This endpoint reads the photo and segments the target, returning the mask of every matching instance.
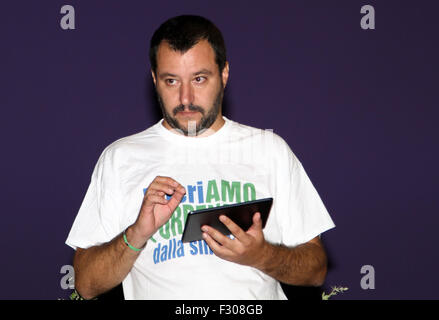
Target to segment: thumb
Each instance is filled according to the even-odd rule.
[[[179,188],[177,188],[172,196],[169,200],[168,205],[170,207],[171,211],[174,211],[181,201],[183,197],[186,192],[183,186]]]
[[[252,220],[253,222],[252,227],[251,225],[250,229],[258,230],[262,230],[262,221],[261,217],[260,212],[256,212],[253,216]]]

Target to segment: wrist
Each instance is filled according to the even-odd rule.
[[[261,250],[260,251],[260,257],[256,263],[254,267],[259,270],[263,272],[267,272],[269,268],[269,266],[273,258],[274,254],[274,246],[269,243],[270,242],[264,241],[264,243]]]
[[[125,232],[126,241],[132,246],[139,249],[143,249],[146,245],[147,241],[149,237],[141,235],[136,228],[135,225],[132,225],[126,229]]]

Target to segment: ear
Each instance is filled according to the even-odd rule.
[[[156,85],[156,77],[154,72],[151,68],[151,73],[153,80],[155,87]]]
[[[229,63],[226,61],[225,65],[222,72],[222,77],[223,87],[225,88],[228,81],[229,75]]]

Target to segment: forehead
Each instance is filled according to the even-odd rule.
[[[162,42],[159,47],[157,53],[157,73],[169,73],[178,74],[193,73],[203,69],[210,70],[213,74],[217,69],[215,58],[215,52],[207,40],[202,40],[185,52],[177,51],[172,49],[167,42]]]

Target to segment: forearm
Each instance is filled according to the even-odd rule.
[[[140,253],[129,248],[125,243],[121,234],[109,242],[99,246],[91,247],[85,250],[78,249],[74,259],[75,279],[75,286],[78,292],[86,299],[91,299],[113,288],[122,282],[133,267],[133,265]],[[142,246],[141,241],[134,235],[132,230],[129,227],[126,232],[128,241],[134,246]]]
[[[74,258],[75,280],[75,286],[77,290],[84,298],[89,299],[93,298],[113,288],[123,281],[132,268],[140,253],[128,247],[123,239],[123,235],[119,235],[111,241],[102,245],[89,248],[85,250],[78,248]],[[126,230],[127,241],[135,248],[141,248],[145,246],[148,239],[161,227],[170,219],[186,192],[183,186],[173,179],[169,177],[157,176],[148,187],[143,200],[136,222]],[[171,199],[165,199],[165,194],[172,194]]]
[[[312,243],[305,243],[295,247],[291,248],[280,245],[274,245],[267,243],[265,250],[264,258],[261,264],[257,268],[281,282],[293,285],[304,286],[321,286],[325,280],[327,269],[327,259],[324,249],[319,245]]]

